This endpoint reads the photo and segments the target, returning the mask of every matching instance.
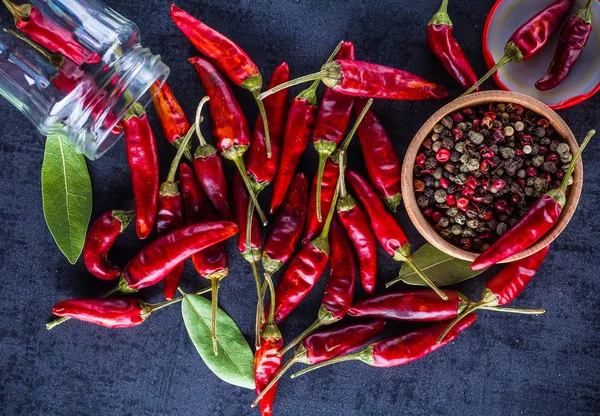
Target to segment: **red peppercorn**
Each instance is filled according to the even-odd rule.
[[[489,118],[493,121],[494,120],[496,119],[496,113],[492,111],[489,111],[484,113],[484,117]]]
[[[480,171],[485,173],[489,171],[490,167],[493,167],[494,165],[493,161],[489,159],[484,159],[480,164]]]
[[[538,154],[542,156],[546,156],[547,155],[549,150],[548,149],[546,146],[540,146],[538,150]]]
[[[435,211],[431,216],[432,220],[437,223],[442,216],[442,213],[439,211]]]
[[[519,105],[513,104],[514,113],[519,114],[517,115],[522,115],[524,110],[523,111],[523,107]]]
[[[560,169],[558,169],[554,174],[556,178],[561,179],[563,178],[565,174],[564,170]]]
[[[506,211],[506,212],[508,215],[512,215],[514,212],[515,208],[511,206],[509,206]]]
[[[462,197],[457,199],[457,206],[460,210],[465,211],[466,211],[469,204],[469,200],[466,198]]]
[[[447,204],[452,206],[456,204],[456,199],[455,195],[449,194],[446,197],[446,202]]]
[[[470,250],[470,249],[472,245],[472,240],[469,238],[462,238],[459,243],[459,246],[464,250]]]
[[[480,218],[484,221],[488,221],[492,219],[493,217],[493,212],[491,209],[487,208],[480,212]]]
[[[518,177],[517,182],[523,191],[525,188],[526,184],[526,180],[521,178],[519,178]]]
[[[516,193],[512,194],[511,197],[512,202],[513,202],[517,204],[521,202],[522,200],[522,196],[520,194]]]
[[[463,121],[464,119],[463,115],[461,113],[457,112],[453,113],[452,114],[452,118],[455,124],[457,124]]]
[[[519,156],[524,157],[525,155],[524,151],[520,149],[515,149],[515,155]]]
[[[432,207],[428,207],[423,210],[423,214],[427,217],[431,217],[434,211]]]
[[[482,240],[488,240],[492,238],[493,234],[491,230],[485,230],[485,231],[481,233],[479,237],[481,241]]]
[[[479,184],[478,179],[471,175],[469,175],[466,180],[466,185],[473,190],[476,189]]]
[[[560,186],[562,182],[561,180],[557,180],[554,182],[554,186],[552,187],[556,188],[560,188]]]
[[[477,133],[479,131],[481,124],[481,119],[474,119],[472,122],[474,129]]]
[[[474,110],[472,108],[468,107],[465,108],[461,110],[463,115],[468,117],[469,116],[474,115]]]
[[[439,181],[440,183],[440,187],[444,189],[447,189],[449,186],[451,182],[447,178],[443,177],[441,177]]]
[[[441,163],[443,163],[449,160],[451,155],[450,151],[448,149],[444,148],[441,148],[436,154],[436,159]]]
[[[454,128],[450,131],[452,131],[452,133],[454,141],[458,141],[463,138],[464,134],[465,133],[461,130],[457,128]]]
[[[545,128],[549,127],[550,124],[548,120],[546,119],[541,119],[537,121],[537,125]]]
[[[494,207],[497,211],[501,212],[505,212],[507,210],[508,206],[507,202],[505,200],[501,199],[495,202]]]
[[[423,192],[425,188],[425,186],[424,182],[419,180],[415,180],[413,185],[415,193],[416,192]]]
[[[520,140],[520,141],[523,147],[524,146],[528,144],[532,144],[533,143],[533,139],[532,136],[528,135],[523,135],[523,136]]]
[[[545,161],[550,162],[554,164],[558,164],[560,160],[560,156],[556,152],[552,152],[546,156]]]
[[[492,185],[495,189],[500,190],[502,190],[506,185],[506,181],[502,179],[497,179],[493,181]]]
[[[417,165],[422,166],[426,163],[427,159],[426,155],[423,153],[419,153],[421,154],[417,155],[415,162]]]
[[[538,175],[538,170],[533,166],[528,166],[526,170],[526,174],[530,177],[534,177]]]
[[[428,150],[431,149],[433,142],[431,138],[427,138],[423,141],[422,146]]]
[[[492,149],[485,147],[487,148],[482,148],[480,151],[481,156],[485,159],[489,159],[494,157],[495,155]]]
[[[472,189],[468,187],[464,187],[461,193],[461,195],[467,198],[469,198],[475,195],[475,191]]]
[[[545,172],[540,175],[541,179],[542,178],[549,182],[552,180],[552,177],[550,173],[549,172]]]
[[[482,196],[475,195],[471,197],[471,200],[477,203],[479,203],[483,201],[484,199],[484,197]],[[478,209],[480,207],[474,206]]]

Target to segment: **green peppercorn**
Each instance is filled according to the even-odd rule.
[[[454,217],[457,224],[464,225],[466,222],[466,218],[465,214],[461,213],[459,213]]]
[[[544,156],[540,155],[536,155],[531,159],[533,166],[538,167],[539,167],[543,164],[545,159]]]
[[[474,159],[470,159],[467,163],[467,167],[469,171],[473,172],[479,169],[480,165],[479,161],[473,158]]]
[[[451,238],[453,235],[451,229],[447,228],[443,228],[440,232],[440,234],[443,238],[447,240]]]
[[[448,129],[450,129],[453,127],[454,123],[452,117],[448,116],[445,116],[441,121],[442,126]]]
[[[463,230],[462,235],[464,237],[473,237],[477,234],[476,233],[473,229],[467,228]]]
[[[459,213],[459,209],[456,207],[451,207],[446,210],[446,215],[453,218],[454,217]]]
[[[474,132],[474,133],[469,136],[469,140],[474,144],[477,145],[479,145],[484,142],[484,138],[483,134]]]
[[[476,219],[471,219],[466,222],[467,227],[471,228],[472,229],[477,229],[478,225],[479,225],[479,221]]]
[[[461,234],[463,230],[462,226],[458,224],[454,224],[453,226],[452,224],[451,230],[454,235],[459,235]]]
[[[438,167],[433,173],[432,175],[434,179],[438,180],[442,177],[442,173],[443,171],[442,167]]]
[[[444,126],[441,124],[436,124],[433,129],[434,133],[440,133],[444,130]]]
[[[439,204],[444,203],[446,200],[447,193],[446,190],[442,189],[439,189],[435,191],[434,198]]]
[[[570,148],[568,144],[566,143],[560,143],[557,148],[556,150],[559,155],[561,156],[567,153],[570,153]]]
[[[514,128],[511,126],[506,126],[503,131],[504,131],[505,136],[509,137],[514,135]]]
[[[561,164],[562,163],[567,164],[571,162],[573,158],[572,154],[569,152],[570,153],[566,153],[562,155],[560,155]]]
[[[454,149],[455,151],[460,153],[464,152],[465,145],[466,144],[462,141],[455,143]]]
[[[420,195],[417,200],[417,204],[422,208],[426,208],[429,204],[429,198],[423,195]]]
[[[445,228],[449,226],[449,221],[448,217],[441,217],[439,221],[438,220],[438,225],[443,228]]]
[[[517,121],[514,125],[514,130],[518,131],[519,132],[523,131],[525,127],[524,123],[520,121]]]

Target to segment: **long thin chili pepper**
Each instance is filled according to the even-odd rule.
[[[247,54],[236,44],[228,38],[198,20],[172,3],[171,8],[171,17],[177,26],[191,42],[199,52],[211,59],[212,63],[218,67],[234,84],[248,90],[254,97],[263,121],[267,157],[271,158],[271,144],[266,112],[263,103],[257,98],[262,88],[262,77],[258,68]]]
[[[256,121],[251,142],[248,151],[246,163],[247,172],[255,190],[257,193],[271,183],[275,177],[281,156],[283,144],[283,139],[286,122],[287,112],[287,97],[288,99],[287,89],[264,100],[265,111],[267,115],[271,140],[271,148],[272,156],[268,159],[266,149],[266,143],[263,124],[258,120]],[[275,69],[267,87],[271,88],[289,80],[289,66],[284,62]]]
[[[157,209],[159,185],[159,172],[158,157],[154,135],[142,105],[136,102],[123,119],[128,161],[130,169],[135,203],[136,219],[136,231],[139,238],[144,239],[149,235],[154,225]]]
[[[96,220],[90,229],[86,237],[83,249],[83,255],[84,263],[88,271],[97,278],[104,280],[114,280],[120,277],[122,269],[114,265],[107,260],[107,255],[116,240],[127,227],[134,214],[132,211],[111,210],[104,213]]]
[[[218,353],[216,319],[218,304],[218,292],[220,281],[226,277],[229,273],[227,253],[224,243],[220,243],[192,255],[192,261],[196,270],[202,277],[211,281],[212,293],[212,311],[211,332],[213,343],[213,350],[216,356]],[[186,220],[188,224],[200,223],[206,221],[214,221],[215,217],[208,200],[196,178],[191,168],[185,164],[180,165],[180,180],[183,197]]]
[[[217,140],[217,147],[223,157],[230,160],[235,164],[243,179],[256,210],[262,222],[266,225],[267,221],[265,215],[260,207],[253,188],[246,171],[243,156],[250,144],[250,135],[246,118],[226,81],[212,64],[204,59],[195,57],[188,60],[196,69],[208,96],[211,98],[211,118],[214,136]]]
[[[531,18],[516,30],[509,39],[505,46],[503,56],[483,77],[463,94],[463,96],[471,93],[493,74],[507,63],[515,62],[520,63],[529,60],[534,56],[543,48],[554,33],[561,25],[574,3],[574,0],[557,0]]]
[[[440,61],[448,73],[465,89],[467,89],[477,82],[477,76],[474,70],[460,45],[453,35],[453,24],[447,12],[448,0],[443,0],[440,8],[427,25],[426,33],[427,41],[430,50]]]
[[[283,360],[283,357],[278,354],[283,346],[283,338],[266,338],[262,337],[259,348],[257,348],[254,359],[254,377],[257,397],[261,397],[259,401],[257,402],[262,416],[270,416],[273,412],[273,403],[276,395],[277,383],[267,392],[263,393],[264,390],[269,384],[275,375],[280,371]]]
[[[454,340],[476,320],[476,314],[471,314],[451,330],[441,344],[436,341],[440,333],[444,332],[445,322],[439,323],[426,328],[422,328],[411,332],[377,342],[371,344],[357,352],[329,360],[306,368],[290,376],[294,378],[320,368],[336,363],[357,360],[374,367],[387,368],[404,365],[417,360],[429,354]]]
[[[372,294],[375,290],[377,267],[377,252],[376,239],[368,219],[366,212],[359,206],[354,198],[347,192],[344,177],[344,164],[339,164],[340,190],[340,194],[336,208],[339,218],[353,246],[359,263],[360,277],[363,288],[368,294]]]
[[[154,95],[153,104],[159,119],[164,136],[174,147],[179,148],[185,136],[190,131],[190,124],[183,110],[174,95],[169,85],[165,81],[159,89],[160,81],[158,81],[150,87],[150,93]],[[190,161],[192,160],[191,149],[191,142],[185,150],[185,155]]]
[[[321,203],[321,183],[326,161],[335,150],[343,138],[348,126],[352,112],[352,108],[354,104],[354,97],[337,93],[330,88],[326,88],[318,110],[313,136],[313,144],[319,156],[319,161],[317,173],[316,196],[316,212],[318,221],[322,222]],[[355,56],[354,51],[354,45],[350,42],[343,42],[335,59],[343,59],[354,60]]]
[[[77,41],[74,33],[44,16],[40,10],[28,3],[20,5],[16,5],[9,0],[2,0],[5,5],[13,16],[17,28],[31,37],[34,42],[53,52],[58,52],[73,61],[79,66],[86,63],[93,64],[100,62],[101,58],[98,54],[87,49]]]
[[[369,178],[374,188],[382,199],[387,208],[392,212],[395,212],[401,201],[402,196],[401,189],[401,163],[394,149],[391,139],[387,134],[382,123],[375,115],[371,109],[366,114],[361,124],[359,125],[357,133]],[[365,104],[365,100],[357,100],[354,108],[357,117],[362,111]]]
[[[321,186],[322,190],[320,199],[322,208],[328,211],[332,205],[332,198],[335,191],[339,176],[339,167],[338,163],[339,157],[338,151],[346,152],[357,130],[373,101],[371,98],[357,117],[353,126],[338,149],[328,159],[325,165],[321,182]],[[316,203],[317,199],[316,195],[317,191],[318,179],[316,174],[313,179],[309,202],[307,222],[302,244],[305,244],[314,238],[314,236],[318,235],[322,228],[322,222],[318,220]]]
[[[476,258],[471,265],[471,270],[481,270],[506,259],[529,248],[550,230],[556,223],[560,217],[563,208],[566,203],[566,193],[569,181],[574,170],[575,166],[587,144],[596,132],[591,130],[581,144],[577,153],[571,162],[559,187],[551,190],[542,196],[529,208],[527,212],[517,224],[506,232],[485,251]]]
[[[586,45],[592,30],[592,8],[593,4],[597,0],[588,0],[586,6],[578,11],[575,15],[569,18],[561,30],[560,36],[556,51],[552,62],[545,76],[536,82],[535,85],[538,90],[545,91],[556,87],[566,78],[578,60]]]
[[[337,322],[343,318],[346,314],[351,305],[354,294],[356,274],[356,266],[351,254],[351,247],[347,237],[343,228],[334,217],[331,224],[331,230],[329,238],[329,243],[331,248],[330,259],[330,272],[317,316],[317,320],[312,324],[281,351],[280,354],[283,355],[312,333],[323,326],[329,325]]]
[[[428,278],[423,273],[414,263],[410,254],[410,244],[402,229],[391,214],[386,209],[383,204],[367,181],[354,171],[346,170],[346,179],[354,193],[367,212],[373,229],[377,238],[387,253],[391,255],[394,260],[408,263],[418,276],[443,299],[447,301],[447,296]]]
[[[381,333],[385,325],[385,321],[381,320],[374,320],[369,322],[347,325],[343,327],[322,330],[311,335],[304,339],[301,345],[297,347],[293,356],[281,369],[252,404],[253,408],[261,399],[261,395],[265,395],[277,382],[294,364],[299,363],[310,364],[314,365],[351,352],[361,347],[372,340]]]
[[[260,94],[257,98],[262,100],[269,95],[298,84],[316,80],[321,80],[326,86],[339,93],[358,97],[400,100],[415,100],[438,99],[447,97],[447,91],[443,86],[435,84],[409,72],[385,66],[362,61],[346,60],[335,60],[324,65],[319,72],[304,76],[288,82]]]

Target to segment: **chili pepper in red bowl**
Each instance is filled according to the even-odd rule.
[[[123,119],[128,161],[130,169],[135,203],[136,219],[136,231],[139,238],[143,239],[147,238],[153,228],[157,210],[159,183],[159,172],[158,157],[154,135],[142,105],[136,102]]]
[[[453,35],[453,24],[447,12],[448,0],[443,0],[440,8],[427,25],[426,33],[428,46],[431,51],[440,61],[448,73],[460,84],[462,88],[467,89],[477,82],[477,76],[460,45]]]
[[[337,146],[343,138],[349,123],[354,103],[354,97],[338,93],[327,87],[321,101],[316,120],[313,136],[313,144],[319,155],[319,161],[317,173],[316,196],[316,212],[318,221],[322,222],[321,203],[321,183],[326,161],[331,154],[336,150]],[[354,45],[350,42],[343,42],[335,59],[343,59],[354,60]]]
[[[545,91],[556,87],[566,78],[576,63],[580,55],[583,51],[586,45],[592,30],[592,9],[593,3],[597,0],[588,0],[586,6],[578,11],[575,15],[569,18],[561,30],[560,36],[556,51],[552,62],[545,76],[536,82],[535,85],[538,90]]]
[[[278,381],[294,364],[299,363],[310,364],[314,365],[351,352],[359,348],[379,335],[385,326],[385,321],[381,320],[374,320],[369,322],[347,325],[342,327],[326,329],[322,330],[311,335],[304,339],[301,345],[296,348],[294,355],[281,369],[273,378],[271,382],[263,390],[262,395],[266,394]],[[261,398],[260,394],[252,404],[253,408]]]
[[[406,262],[425,283],[439,295],[442,299],[447,300],[447,296],[415,265],[410,254],[410,244],[403,231],[395,219],[385,208],[382,201],[378,197],[367,181],[354,171],[347,170],[346,175],[346,180],[350,185],[356,196],[367,212],[373,229],[378,240],[385,250],[397,261]],[[388,287],[394,282],[390,282],[385,286]]]
[[[401,191],[401,163],[393,147],[392,141],[386,132],[381,122],[377,118],[371,109],[365,115],[362,122],[359,126],[357,131],[367,171],[372,184],[386,206],[390,211],[395,212],[401,201],[402,196]],[[362,111],[365,104],[365,100],[356,100],[355,113],[357,117]]]
[[[528,210],[518,223],[506,232],[485,251],[476,258],[471,265],[471,270],[481,270],[506,259],[529,248],[551,229],[559,218],[566,201],[566,191],[575,166],[587,144],[596,132],[592,129],[583,141],[577,153],[570,163],[559,187],[551,190],[540,197]]]
[[[118,210],[112,210],[104,213],[96,220],[90,229],[86,237],[83,249],[83,255],[84,263],[88,271],[97,278],[104,280],[113,280],[118,279],[123,269],[114,265],[107,260],[107,255],[116,240],[127,227],[133,216],[133,212],[129,212]]]
[[[476,314],[471,314],[458,325],[453,327],[451,332],[445,337],[442,343],[438,343],[437,339],[444,330],[445,326],[444,322],[380,341],[371,344],[357,352],[329,360],[306,368],[290,376],[294,378],[314,370],[336,363],[357,360],[374,367],[387,368],[404,365],[417,360],[429,354],[454,340],[476,320]]]
[[[271,158],[271,144],[266,112],[263,103],[257,98],[262,88],[262,77],[258,68],[245,51],[228,38],[198,20],[172,3],[170,12],[172,19],[177,26],[191,42],[199,52],[207,57],[236,85],[249,91],[255,99],[262,118],[264,128],[267,157]]]
[[[211,99],[210,110],[214,136],[217,140],[217,147],[223,157],[230,160],[235,164],[243,179],[256,210],[263,224],[267,223],[265,215],[260,207],[246,171],[243,156],[250,144],[250,136],[246,118],[226,81],[211,63],[197,56],[188,60],[196,68],[207,94]]]
[[[271,183],[276,175],[282,151],[284,131],[285,130],[287,111],[287,89],[264,100],[264,104],[270,131],[272,156],[268,159],[266,151],[266,144],[264,131],[264,127],[258,118],[253,131],[252,139],[248,150],[246,165],[248,175],[253,184],[254,189],[257,193]],[[274,71],[267,87],[271,88],[289,80],[289,68],[287,63],[281,63]]]
[[[352,96],[368,98],[377,98],[399,100],[415,100],[438,99],[447,97],[447,91],[443,86],[435,84],[409,72],[385,66],[362,61],[348,60],[336,60],[324,65],[319,72],[301,77],[264,92],[257,96],[260,100],[283,89],[309,81],[320,80],[329,88],[339,93]]]
[[[18,29],[30,36],[33,41],[47,49],[53,52],[61,54],[73,61],[79,66],[86,63],[93,64],[100,62],[101,58],[97,53],[89,51],[82,45],[77,40],[74,33],[60,25],[48,19],[41,13],[39,9],[28,3],[20,5],[16,5],[9,0],[2,0],[14,18],[15,24]]]
[[[570,9],[574,5],[574,0],[557,0],[531,18],[516,30],[511,36],[505,46],[504,51],[504,56],[481,78],[463,94],[463,96],[471,93],[500,68],[508,63],[515,62],[519,63],[529,60],[534,56],[543,48],[554,33],[561,25]]]

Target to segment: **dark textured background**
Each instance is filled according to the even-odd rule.
[[[205,367],[187,336],[177,306],[158,312],[142,326],[127,330],[109,330],[72,321],[48,333],[44,327],[53,303],[68,298],[97,295],[111,287],[89,276],[81,261],[72,267],[59,252],[45,226],[40,197],[40,173],[44,140],[19,112],[4,101],[0,101],[0,236],[0,413],[7,415],[250,415],[259,413],[248,408],[254,393],[222,383]],[[449,347],[403,368],[377,370],[356,362],[332,367],[293,381],[283,379],[275,406],[278,415],[538,415],[561,414],[595,415],[600,413],[600,304],[598,290],[600,144],[595,140],[585,153],[585,187],[580,205],[567,230],[558,238],[537,277],[514,305],[518,307],[546,307],[549,313],[537,318],[482,312],[477,323]],[[406,69],[448,86],[452,98],[461,92],[426,49],[424,27],[437,8],[438,1],[385,0],[374,2],[264,0],[246,1],[181,1],[179,5],[237,41],[254,59],[266,77],[282,59],[289,63],[294,77],[316,70],[340,39],[355,41],[357,58]],[[197,53],[169,19],[168,2],[159,0],[106,1],[110,6],[139,24],[145,46],[160,54],[173,71],[169,82],[189,115],[204,92],[186,57]],[[128,166],[122,141],[100,160],[89,164],[94,190],[93,220],[105,210],[132,206]],[[232,274],[222,283],[221,304],[249,338],[252,333],[255,298],[250,269],[230,244]],[[395,141],[396,150],[402,156],[412,135],[443,102],[377,102],[374,106]],[[450,11],[459,39],[480,75],[484,72],[480,43],[483,20],[493,1],[452,1]],[[579,139],[592,127],[599,128],[600,95],[574,108],[560,112]],[[325,279],[281,328],[288,340],[314,320]],[[120,265],[140,247],[131,228],[111,254]],[[400,266],[380,253],[380,284],[395,276]],[[423,243],[402,209],[397,216],[416,248]],[[158,143],[164,175],[174,151],[159,135]],[[254,122],[256,111],[246,91],[236,90],[250,121]],[[482,277],[459,287],[476,300],[484,283]],[[188,269],[184,285],[189,291],[205,285]],[[303,168],[312,175],[315,167],[315,152],[308,151]],[[361,163],[356,145],[350,153],[354,167]],[[143,292],[145,298],[158,300],[158,290]],[[2,9],[2,23],[7,24],[6,13]]]

